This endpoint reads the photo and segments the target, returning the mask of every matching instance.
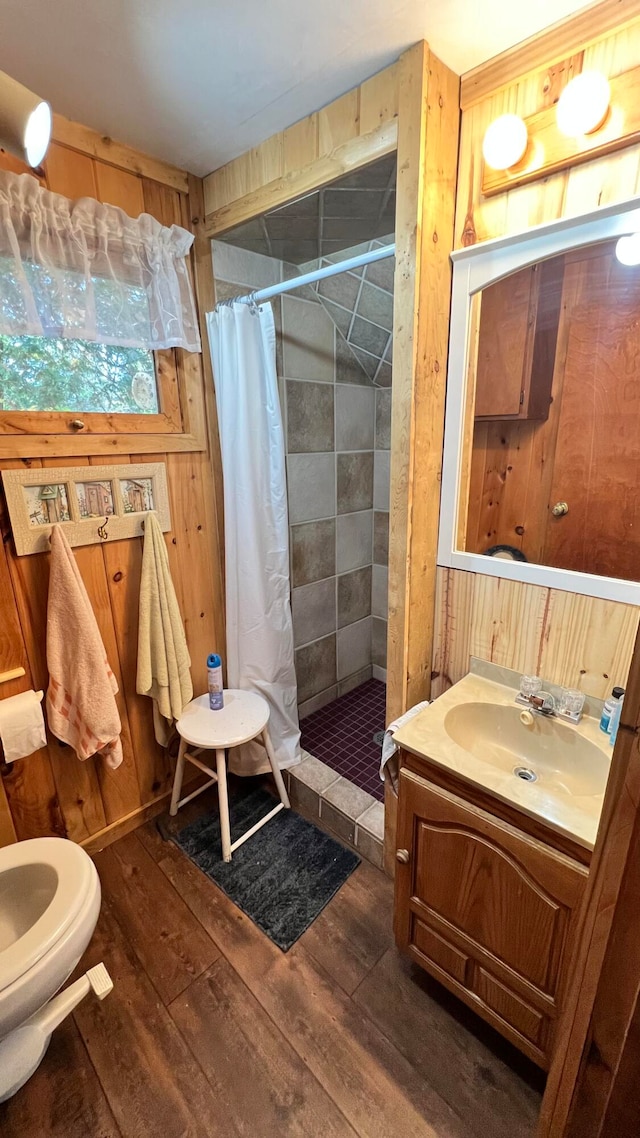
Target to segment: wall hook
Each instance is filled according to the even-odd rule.
[[[97,532],[100,540],[104,541],[108,539],[109,535],[107,531],[107,527],[110,517],[106,516],[103,524],[98,527]]]

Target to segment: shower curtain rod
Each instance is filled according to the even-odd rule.
[[[387,245],[335,263],[306,274],[279,283],[234,299],[242,303],[260,303],[281,294],[341,273],[381,260],[395,256],[395,242]]]

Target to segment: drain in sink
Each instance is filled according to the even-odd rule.
[[[533,769],[522,766],[516,766],[513,773],[522,780],[532,782],[537,781],[538,776]]]

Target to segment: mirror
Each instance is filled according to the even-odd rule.
[[[619,236],[640,229],[636,202],[569,223],[565,222],[454,254],[454,293],[439,563],[640,604],[640,264],[624,264],[615,253]]]

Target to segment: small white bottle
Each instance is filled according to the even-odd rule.
[[[211,710],[222,710],[224,703],[222,665],[222,660],[220,656],[214,653],[209,655],[207,659],[208,684],[209,698],[209,706]]]

